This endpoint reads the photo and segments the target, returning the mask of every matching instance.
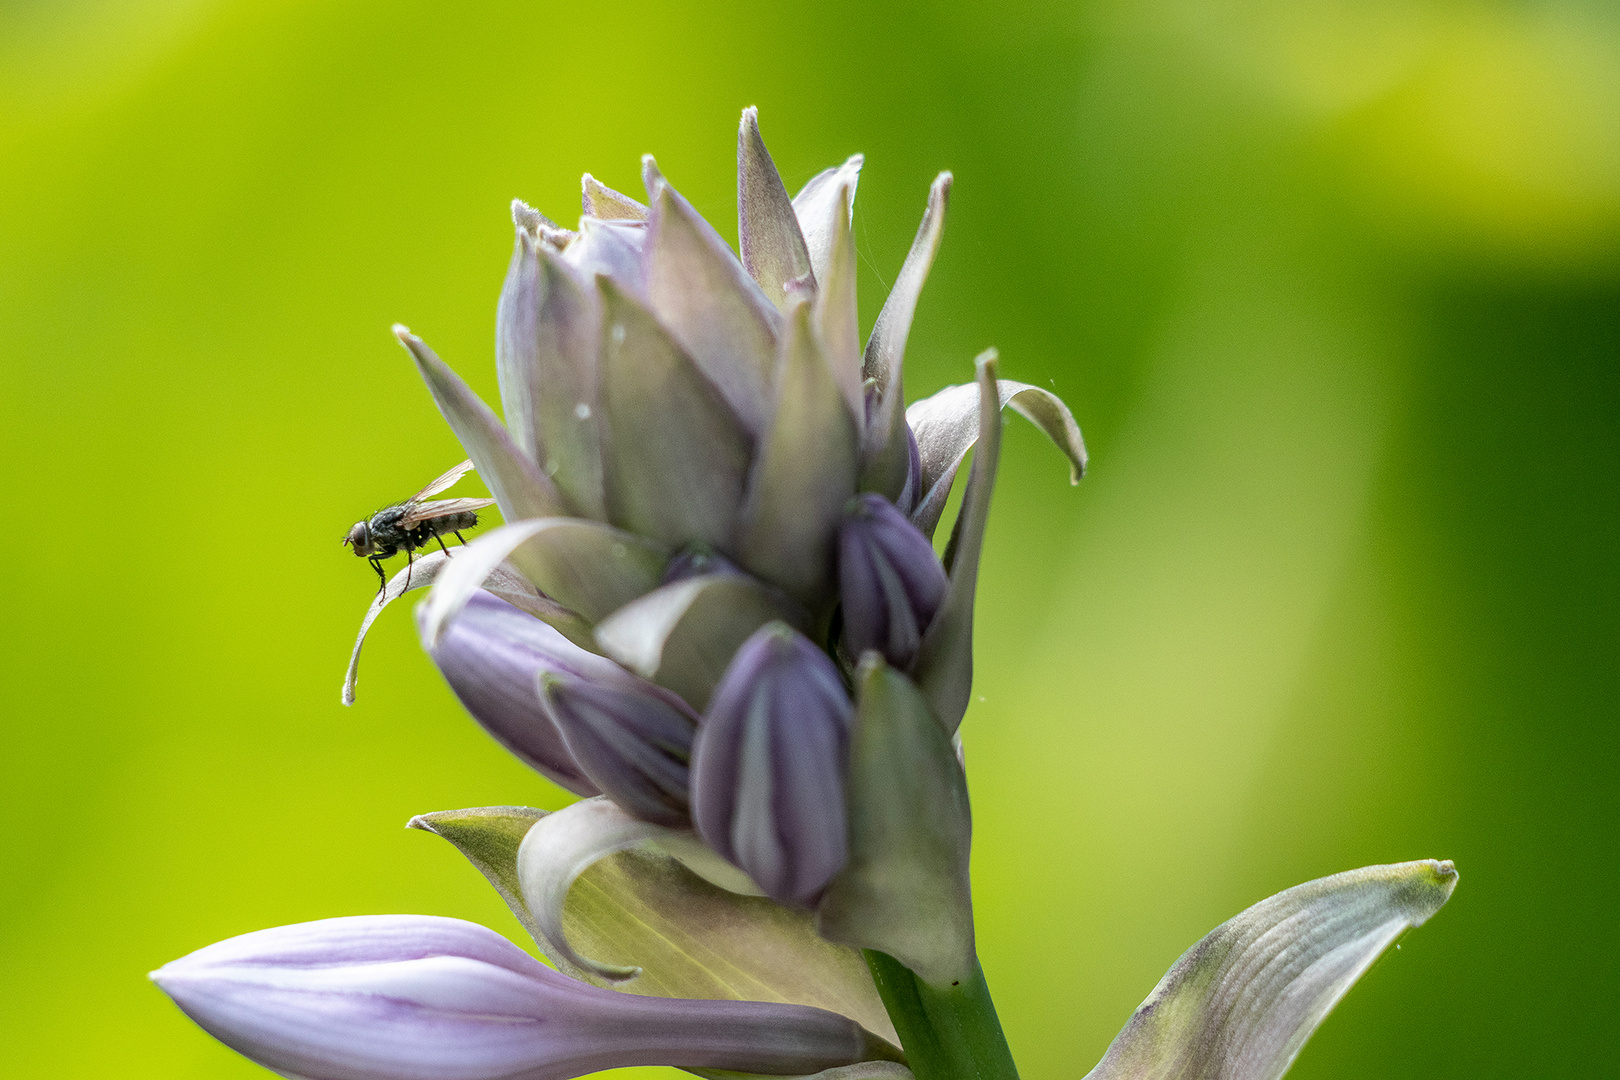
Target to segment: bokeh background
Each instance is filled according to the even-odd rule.
[[[561,806],[565,797],[506,757],[461,712],[417,646],[406,604],[386,612],[369,643],[356,707],[337,701],[347,649],[376,582],[337,542],[355,518],[414,489],[461,456],[387,327],[407,321],[493,401],[492,317],[511,242],[506,203],[517,195],[568,221],[582,170],[633,193],[643,151],[727,234],[735,237],[733,155],[738,110],[754,103],[789,188],[854,151],[867,153],[857,212],[866,326],[902,260],[936,170],[955,170],[952,216],[907,358],[913,396],[968,378],[973,354],[996,343],[1009,376],[1053,387],[1073,405],[1092,448],[1092,475],[1071,490],[1059,457],[1022,421],[1011,421],[980,599],[978,700],[965,727],[976,814],[975,876],[982,957],[1027,1080],[1080,1076],[1179,952],[1227,916],[1282,887],[1357,864],[1454,857],[1463,883],[1448,909],[1374,968],[1302,1054],[1294,1078],[1604,1076],[1620,1056],[1617,814],[1620,690],[1620,16],[1610,3],[1288,0],[913,4],[446,4],[404,0],[2,0],[0,24],[0,421],[11,542],[0,642],[0,1072],[9,1077],[232,1078],[264,1075],[196,1031],[143,977],[158,964],[225,935],[329,915],[401,911],[459,915],[522,935],[495,896],[447,844],[401,827],[415,811],[504,803]]]

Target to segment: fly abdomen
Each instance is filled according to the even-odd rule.
[[[476,512],[468,511],[434,518],[424,523],[432,528],[436,536],[471,528],[477,525],[478,519]]]
[[[476,526],[478,520],[475,512],[468,511],[435,517],[421,522],[411,529],[411,539],[413,548],[424,546],[435,537],[457,532]]]

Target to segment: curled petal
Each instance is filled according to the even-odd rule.
[[[906,410],[906,418],[915,434],[920,454],[921,492],[911,518],[927,535],[932,535],[948,499],[957,469],[980,433],[979,387],[976,383],[948,387],[931,397],[914,403]],[[1000,407],[1009,407],[1038,426],[1070,460],[1071,484],[1077,484],[1085,472],[1086,452],[1078,425],[1063,401],[1045,389],[1009,380],[997,380]]]
[[[678,835],[678,830],[631,817],[605,797],[577,802],[538,821],[526,835],[518,851],[517,872],[524,900],[538,928],[547,955],[556,961],[610,980],[630,979],[640,974],[640,967],[605,964],[580,955],[570,942],[564,928],[563,913],[570,889],[579,876],[595,863],[609,855],[659,839]]]
[[[899,502],[908,464],[903,403],[903,370],[904,352],[920,294],[941,241],[952,175],[945,171],[931,185],[926,212],[900,272],[875,323],[864,353],[863,376],[872,381],[877,403],[866,429],[863,449],[866,466],[864,486]]]
[[[210,946],[158,969],[151,977],[195,1021],[226,1044],[271,1069],[310,1080],[561,1080],[617,1066],[658,1064],[780,1074],[806,1072],[898,1054],[845,1017],[796,1005],[647,998],[599,989],[550,970],[487,929],[458,920],[417,916],[369,916],[309,923],[257,932]]]
[[[342,692],[342,703],[347,706],[355,702],[360,652],[372,624],[383,609],[407,591],[433,584],[448,563],[449,555],[436,551],[416,559],[408,568],[399,570],[373,599],[364,617],[353,648]],[[509,566],[497,565],[490,570],[484,580],[485,589],[532,615],[550,622],[570,625],[571,613],[536,593],[530,583]],[[582,628],[573,625],[572,630],[578,634]]]
[[[383,590],[376,594],[363,618],[352,652],[342,691],[342,703],[346,706],[355,704],[359,661],[362,647],[373,623],[383,609],[408,591],[430,585],[445,565],[446,557],[442,552],[434,552],[417,560],[410,566],[395,573]]]
[[[649,157],[643,160],[652,207],[645,258],[650,308],[752,433],[762,431],[768,420],[779,313],[714,229],[661,177]]]
[[[396,324],[394,334],[411,355],[440,410],[497,501],[504,516],[508,521],[566,513],[568,508],[558,490],[533,459],[523,452],[495,415],[437,355],[405,327]]]
[[[742,263],[772,303],[785,312],[790,302],[786,284],[811,273],[809,255],[790,199],[759,132],[757,109],[751,106],[743,111],[738,144],[738,187],[739,235]]]
[[[1089,1080],[1276,1080],[1284,1074],[1316,1028],[1374,961],[1408,929],[1421,925],[1448,900],[1458,877],[1451,861],[1423,860],[1354,870],[1309,882],[1272,896],[1221,925],[1181,957],[1140,1006],[1089,1076]]]
[[[806,622],[803,611],[785,596],[740,573],[716,573],[673,582],[637,599],[601,622],[596,629],[596,641],[604,652],[631,670],[676,692],[694,707],[702,710],[738,648],[756,629],[775,619],[800,627]]]

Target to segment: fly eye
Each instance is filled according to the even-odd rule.
[[[358,522],[343,539],[343,544],[352,546],[357,555],[363,555],[368,553],[371,547],[368,524],[364,522]]]

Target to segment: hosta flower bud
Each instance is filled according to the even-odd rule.
[[[753,634],[738,651],[714,693],[694,745],[692,804],[694,824],[710,847],[748,873],[768,895],[780,902],[811,907],[848,856],[844,788],[852,705],[835,666],[824,652],[783,623],[770,623]]]
[[[420,916],[373,916],[333,919],[260,931],[208,946],[153,972],[151,978],[198,1024],[229,1046],[271,1070],[314,1080],[564,1080],[598,1070],[646,1064],[800,1075],[864,1060],[897,1056],[891,1048],[846,1017],[811,1007],[777,1003],[668,999],[603,990],[549,969],[492,931],[460,920]]]
[[[688,821],[688,765],[697,717],[675,694],[632,678],[606,682],[548,673],[540,675],[539,692],[546,710],[573,759],[590,780],[626,812],[645,821],[676,827]]]
[[[555,783],[581,795],[600,793],[570,754],[558,730],[547,717],[536,692],[536,678],[543,672],[584,673],[608,662],[576,646],[555,629],[488,592],[479,589],[430,653],[455,695],[478,723],[506,748]]]
[[[944,601],[949,581],[928,539],[891,503],[879,495],[867,493],[853,500],[839,531],[839,574],[843,611],[844,647],[852,657],[871,649],[880,652],[895,667],[908,671],[916,658],[921,639]]]

